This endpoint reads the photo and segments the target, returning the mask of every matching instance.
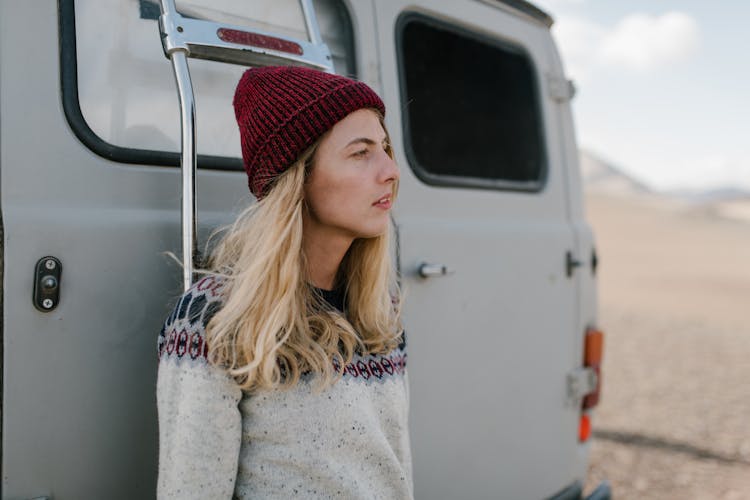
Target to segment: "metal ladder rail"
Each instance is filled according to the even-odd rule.
[[[187,59],[190,57],[234,64],[259,66],[276,65],[301,65],[333,73],[333,64],[330,51],[322,40],[312,0],[299,0],[310,40],[299,40],[263,31],[183,17],[177,12],[174,0],[160,0],[161,14],[159,21],[159,29],[165,56],[171,60],[179,96],[181,119],[181,162],[182,184],[181,220],[182,236],[183,290],[188,290],[192,286],[197,243],[197,221],[195,179],[197,156],[195,99]]]

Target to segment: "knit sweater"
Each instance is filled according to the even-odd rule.
[[[313,393],[314,376],[306,376],[291,390],[267,390],[246,394],[225,370],[208,363],[205,326],[221,306],[221,281],[206,276],[184,294],[164,324],[158,341],[159,361],[157,392],[159,423],[159,460],[158,499],[296,498],[403,499],[413,497],[408,426],[408,389],[405,342],[388,354],[357,356],[345,368],[343,377],[320,394]]]

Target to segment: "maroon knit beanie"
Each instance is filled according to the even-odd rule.
[[[321,136],[338,122],[352,112],[364,108],[375,108],[385,115],[385,106],[376,93],[364,83],[340,76],[300,67],[261,67],[248,69],[240,79],[234,97],[234,107],[240,133],[243,160],[248,179],[250,191],[259,199],[267,194],[271,183],[275,178],[293,164],[298,157]]]

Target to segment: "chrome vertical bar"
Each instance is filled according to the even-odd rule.
[[[196,224],[196,196],[195,183],[196,159],[196,115],[194,94],[187,61],[187,50],[183,47],[176,47],[168,51],[167,55],[171,61],[177,86],[180,105],[181,125],[181,162],[182,186],[181,209],[182,249],[183,273],[183,287],[185,291],[192,285],[197,237]],[[166,20],[175,17],[179,18],[174,0],[161,0],[160,32],[162,37],[168,37],[171,30],[165,26],[170,23]]]
[[[160,0],[160,7],[162,15],[169,14],[176,14],[177,12],[174,0]]]
[[[195,142],[195,99],[193,95],[193,85],[190,79],[190,73],[185,52],[178,50],[172,52],[171,60],[180,100],[180,121],[182,132],[182,153],[180,157],[180,164],[182,168],[182,286],[186,290],[193,285],[193,262],[195,255],[196,240],[195,207],[195,165],[196,161]]]
[[[184,290],[189,289],[192,284],[196,243],[196,197],[195,182],[196,160],[196,116],[194,95],[185,51],[178,50],[170,54],[178,89],[181,113],[181,149],[182,191],[182,230],[183,284]]]
[[[305,20],[307,30],[310,41],[314,44],[323,44],[312,0],[300,0],[300,4],[302,9]]]

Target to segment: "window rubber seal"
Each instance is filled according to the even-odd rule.
[[[180,167],[180,153],[164,151],[123,147],[112,144],[104,140],[94,132],[84,118],[79,102],[77,68],[77,59],[74,0],[58,0],[60,75],[61,94],[63,113],[73,133],[86,147],[99,156],[114,162],[129,164]],[[242,158],[197,154],[197,167],[208,170],[239,171],[244,170]]]
[[[547,139],[544,127],[545,122],[541,102],[542,96],[540,92],[538,73],[532,59],[524,49],[480,34],[445,21],[419,12],[407,10],[399,15],[395,24],[395,39],[397,60],[398,84],[400,95],[401,121],[404,149],[410,168],[417,178],[425,184],[438,187],[467,188],[536,193],[543,191],[547,185],[549,166],[547,147]],[[416,21],[502,49],[520,53],[529,60],[533,74],[536,114],[539,118],[539,134],[541,145],[541,169],[538,179],[531,181],[515,181],[499,179],[491,179],[454,175],[435,174],[421,164],[418,160],[412,144],[408,109],[406,80],[403,44],[404,31],[408,24]]]

